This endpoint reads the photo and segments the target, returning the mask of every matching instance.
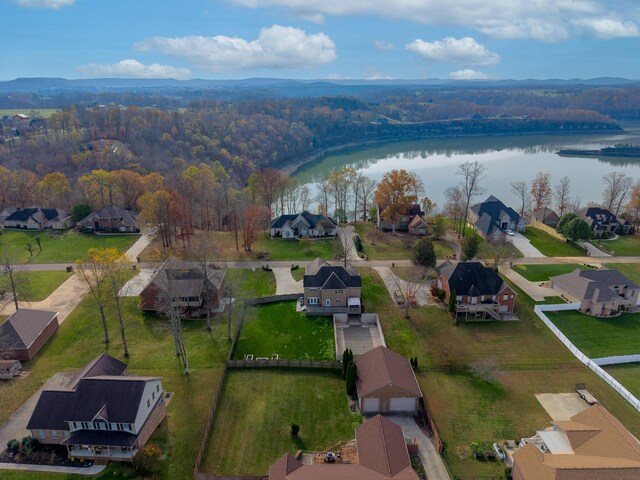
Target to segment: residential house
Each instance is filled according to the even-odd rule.
[[[140,231],[137,220],[137,213],[126,209],[113,206],[108,206],[98,211],[93,212],[78,223],[78,228],[84,231],[99,232],[111,232],[136,233]]]
[[[354,357],[358,379],[356,383],[360,409],[363,414],[396,412],[409,413],[414,413],[418,411],[422,394],[409,361],[401,355],[383,346],[379,346],[367,352]]]
[[[521,448],[513,454],[513,480],[520,480],[634,480],[640,478],[640,443],[625,427],[625,426],[600,405],[596,404],[587,408],[566,421],[554,421],[552,427],[538,432],[535,436],[520,442]]]
[[[75,222],[72,218],[71,214],[62,209],[33,207],[26,208],[7,207],[0,216],[0,221],[5,228],[14,228],[32,230],[41,230],[49,228],[55,230],[64,230],[74,226]]]
[[[504,314],[512,313],[514,309],[516,293],[509,286],[498,274],[493,268],[487,267],[476,261],[464,262],[455,262],[445,261],[437,270],[438,277],[437,281],[438,287],[445,290],[447,302],[454,291],[456,296],[456,315],[464,313],[466,318],[471,314],[475,317],[501,319]]]
[[[620,219],[607,209],[596,207],[589,207],[581,210],[576,214],[588,223],[596,237],[600,237],[604,233],[617,233],[628,234],[632,224],[623,219]]]
[[[0,327],[0,354],[4,358],[14,358],[24,362],[33,359],[42,348],[58,329],[58,313],[54,312],[21,308],[7,319]]]
[[[10,379],[19,374],[21,370],[22,366],[20,361],[16,359],[9,359],[7,360],[0,360],[0,379]]]
[[[33,437],[43,444],[66,445],[70,456],[81,458],[131,461],[147,441],[166,416],[166,397],[160,377],[125,376],[126,364],[104,354],[85,366],[69,387],[42,391],[27,426]]]
[[[577,269],[567,274],[550,277],[550,283],[553,288],[559,290],[573,302],[580,303],[579,311],[595,316],[612,316],[624,311],[636,308],[640,291],[640,287],[617,270],[603,268],[596,270],[583,270]]]
[[[484,202],[474,205],[470,207],[468,221],[481,236],[489,241],[498,241],[504,239],[507,230],[516,231],[520,232],[524,231],[526,223],[522,217],[513,209],[503,204],[500,200],[493,196],[489,196]]]
[[[304,304],[307,315],[331,315],[335,313],[350,313],[357,314],[361,313],[361,276],[353,267],[334,266],[319,258],[317,258],[307,266],[303,280],[304,294]]]
[[[17,207],[13,206],[9,206],[1,210],[0,213],[0,226],[4,226],[4,220],[9,216],[14,213],[17,209]]]
[[[287,453],[278,459],[269,469],[268,480],[390,480],[418,480],[418,476],[412,468],[402,428],[387,418],[378,415],[356,428],[357,463],[313,464],[304,464]]]
[[[380,230],[393,230],[403,232],[407,232],[413,235],[426,235],[428,232],[428,225],[424,217],[424,213],[419,204],[413,204],[394,222],[389,219],[385,219],[384,215],[384,211],[378,204],[377,209],[377,225]]]
[[[333,237],[337,235],[337,222],[331,218],[323,215],[313,214],[307,211],[301,212],[303,213],[290,215],[282,215],[273,220],[270,226],[270,233],[272,238],[278,237],[287,239],[291,239],[305,237]]]
[[[556,228],[559,221],[559,217],[554,211],[547,207],[543,207],[532,211],[531,216],[531,221],[537,221],[552,228]]]
[[[140,308],[149,311],[161,312],[165,311],[169,301],[183,316],[195,318],[207,315],[207,308],[210,313],[218,309],[225,292],[224,276],[227,270],[216,268],[211,264],[202,265],[197,263],[182,262],[171,256],[155,273],[148,284],[140,294]]]

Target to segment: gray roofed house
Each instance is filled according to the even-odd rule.
[[[304,307],[308,315],[330,315],[336,313],[350,313],[359,314],[361,310],[361,276],[352,266],[334,266],[319,258],[317,258],[307,266],[303,280],[304,294]]]
[[[138,214],[130,210],[113,206],[107,206],[100,210],[90,214],[78,223],[78,228],[84,231],[99,232],[111,232],[136,233],[140,231],[137,218]]]
[[[7,207],[0,215],[0,222],[3,227],[8,228],[15,228],[31,230],[42,230],[48,228],[55,230],[63,230],[74,226],[75,222],[72,218],[70,213],[64,210],[56,208],[43,208],[35,207],[25,208]]]
[[[607,209],[596,207],[589,207],[581,210],[576,214],[586,221],[596,236],[601,236],[604,232],[617,233],[621,229],[623,234],[627,234],[631,228],[631,224],[627,221],[619,218]]]
[[[537,221],[541,223],[550,227],[555,228],[559,221],[559,216],[551,209],[547,207],[543,207],[532,211],[531,216],[531,221]]]
[[[569,300],[580,304],[579,311],[595,316],[614,316],[623,311],[637,310],[638,297],[640,293],[640,287],[617,270],[603,268],[596,270],[583,270],[577,269],[567,274],[550,277],[550,283],[552,287],[562,292]]]
[[[481,236],[490,241],[496,241],[504,238],[507,229],[520,232],[524,230],[526,224],[523,218],[513,209],[503,204],[500,200],[493,196],[489,196],[484,202],[476,204],[470,207],[468,220],[478,232]]]
[[[0,353],[11,356],[22,361],[27,361],[33,359],[38,352],[58,329],[57,312],[27,309],[20,309],[9,317],[0,327]]]
[[[69,387],[57,390],[43,390],[27,425],[33,437],[46,444],[66,444],[70,455],[87,458],[130,461],[149,438],[166,415],[165,393],[162,388],[161,379],[156,377],[125,376],[126,364],[106,355],[101,355],[88,364],[80,371],[75,380]],[[112,375],[103,375],[104,372],[122,372]]]
[[[303,237],[332,237],[337,235],[337,222],[331,218],[323,215],[313,214],[304,210],[301,214],[282,215],[273,220],[270,226],[271,238],[279,237],[280,238],[291,239]]]

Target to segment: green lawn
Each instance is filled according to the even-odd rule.
[[[176,358],[173,339],[168,322],[160,317],[144,314],[137,309],[138,298],[128,298],[125,304],[125,328],[131,356],[127,361],[130,374],[162,376],[164,389],[175,394],[169,406],[167,419],[149,441],[161,446],[166,456],[162,461],[160,479],[189,480],[193,478],[193,467],[212,401],[212,397],[219,382],[228,349],[226,315],[214,318],[212,332],[207,331],[205,323],[200,321],[185,321],[182,327],[192,373],[187,377],[183,375],[181,366]],[[121,342],[114,314],[108,315],[111,342],[107,347],[102,341],[102,327],[91,300],[86,298],[65,321],[51,340],[34,360],[22,365],[30,373],[25,377],[0,384],[0,423],[4,421],[52,375],[59,371],[79,369],[88,361],[104,351],[123,360]],[[140,478],[132,468],[122,464],[111,464],[104,473],[96,477],[102,480]],[[233,274],[234,270],[229,270],[227,280],[238,290],[243,290],[254,296],[252,277]],[[30,480],[36,477],[33,473],[2,471],[2,480]],[[36,478],[68,480],[82,477],[70,475],[38,474]],[[233,317],[234,323],[241,309],[235,308]]]
[[[571,341],[578,348],[591,358],[596,358],[617,355],[640,354],[640,314],[625,313],[617,317],[609,318],[597,318],[574,311],[565,312],[548,312],[547,316]]]
[[[618,239],[599,242],[596,240],[591,241],[592,244],[599,248],[603,249],[612,253],[616,256],[640,256],[640,234],[637,233],[632,235],[621,235]]]
[[[89,248],[101,248],[114,247],[121,251],[125,251],[138,239],[139,235],[94,235],[80,233],[74,230],[69,230],[62,232],[45,231],[35,232],[15,230],[3,230],[0,236],[0,246],[6,247],[10,255],[15,258],[15,263],[71,263],[85,255]],[[34,252],[31,258],[25,247],[26,243],[32,243]],[[42,252],[38,249],[35,237],[41,238]]]
[[[294,270],[291,270],[291,274],[294,279],[294,280],[298,281],[303,280],[306,268],[305,270],[304,266]]]
[[[16,280],[19,300],[24,301],[37,302],[45,299],[65,281],[73,274],[65,271],[26,271],[24,272],[18,272],[14,273]],[[9,290],[10,288],[8,280],[0,278],[0,290],[4,289]]]
[[[7,115],[12,116],[18,114],[24,114],[28,115],[32,117],[43,118],[48,118],[54,113],[58,111],[58,109],[45,109],[39,108],[37,109],[0,109],[0,117]]]
[[[526,231],[522,233],[526,238],[530,240],[531,244],[546,256],[570,256],[585,256],[585,253],[583,249],[571,242],[564,242],[557,239],[540,230],[530,227],[526,227]]]
[[[412,258],[413,250],[413,246],[420,237],[398,232],[395,235],[390,232],[381,231],[376,229],[374,224],[370,222],[359,222],[355,224],[356,232],[360,238],[363,246],[363,250],[360,254],[366,254],[370,260],[407,260]],[[433,240],[437,258],[444,258],[454,253],[451,247],[445,240]]]
[[[317,451],[326,449],[341,441],[354,438],[354,430],[361,422],[361,417],[349,411],[344,384],[339,372],[329,371],[271,369],[267,370],[230,370],[227,375],[221,401],[201,470],[219,475],[265,475],[272,463],[286,452],[293,454],[298,450]],[[300,424],[299,438],[293,438],[289,433],[291,423]]]
[[[606,268],[615,269],[619,271],[640,286],[640,263],[627,264],[621,263],[611,263],[609,264],[605,264]]]
[[[276,283],[274,273],[257,268],[254,272],[250,269],[228,269],[224,279],[231,291],[231,295],[241,300],[252,297],[257,296],[257,297],[274,295],[276,291]]]
[[[603,368],[633,394],[636,398],[640,398],[640,363],[630,363],[624,364],[605,366]]]
[[[576,383],[585,383],[607,409],[636,435],[640,434],[640,415],[604,382],[575,358],[532,311],[534,302],[517,288],[516,313],[520,320],[516,322],[491,322],[469,323],[456,327],[447,313],[434,307],[411,309],[411,319],[403,320],[402,309],[395,308],[376,272],[363,268],[363,303],[369,311],[385,312],[380,317],[387,345],[407,357],[417,355],[420,366],[417,377],[439,433],[445,444],[447,459],[454,476],[462,478],[503,478],[504,465],[488,462],[479,462],[471,458],[470,443],[477,441],[491,442],[530,436],[536,431],[549,425],[550,419],[535,397],[536,393],[573,392]],[[476,361],[495,357],[501,372],[496,381],[486,382],[470,371],[469,366]]]
[[[511,268],[528,280],[534,282],[540,282],[549,280],[550,277],[569,273],[578,268],[582,270],[586,270],[589,268],[585,265],[573,264],[533,264],[531,265],[515,265]]]
[[[328,317],[308,317],[304,314],[295,311],[295,302],[288,301],[263,305],[251,308],[243,325],[234,353],[234,358],[241,359],[247,354],[252,354],[256,357],[270,357],[274,354],[278,354],[280,359],[291,359],[335,360],[335,347],[332,318]]]

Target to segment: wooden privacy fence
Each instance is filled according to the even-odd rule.
[[[283,301],[297,300],[302,294],[300,293],[295,293],[293,294],[287,294],[277,295],[247,299],[245,302],[248,305],[252,306]]]
[[[305,368],[332,369],[341,369],[343,365],[339,362],[307,360],[295,360],[273,359],[260,359],[248,360],[227,360],[227,368],[244,368],[267,367],[282,367]]]
[[[439,454],[443,454],[443,444],[439,436],[438,432],[429,412],[428,407],[426,401],[423,396],[421,400],[421,410],[424,422],[431,432],[433,437],[436,449]]]
[[[553,228],[540,222],[536,220],[532,220],[529,224],[530,226],[539,230],[543,231],[551,236],[564,242],[568,241],[565,236],[559,233]]]

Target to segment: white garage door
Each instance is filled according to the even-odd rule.
[[[415,398],[392,398],[390,403],[391,411],[398,412],[411,412],[415,411],[416,402]]]
[[[364,398],[362,404],[362,413],[369,413],[378,412],[379,410],[379,398]]]

